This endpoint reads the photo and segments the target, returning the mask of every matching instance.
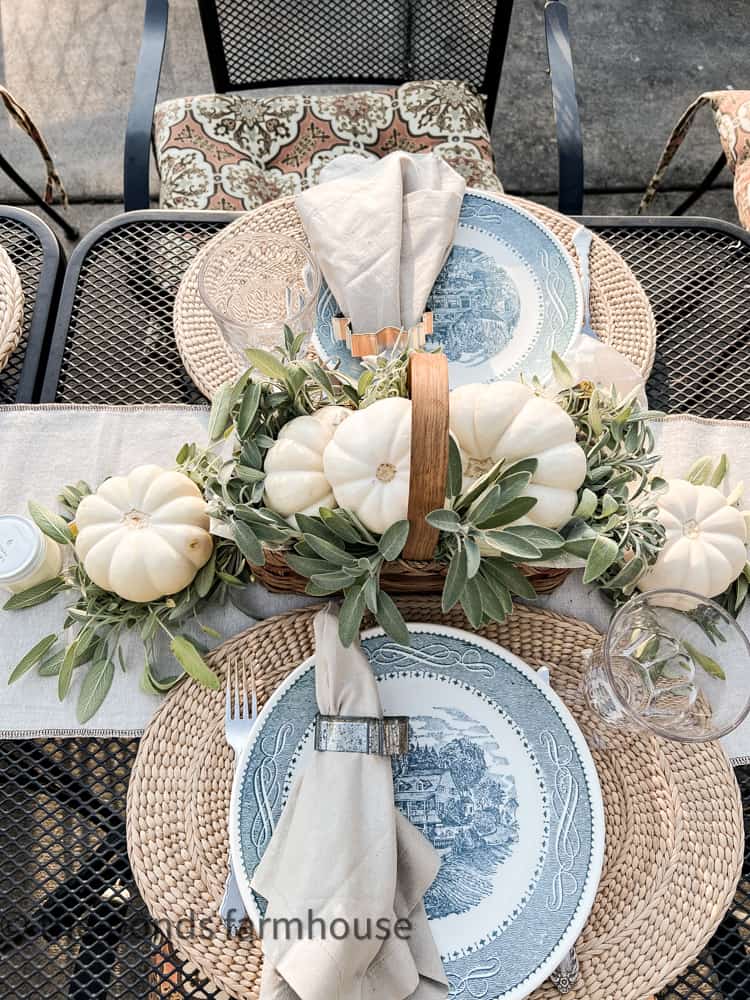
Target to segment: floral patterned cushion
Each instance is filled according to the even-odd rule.
[[[711,107],[721,143],[729,166],[734,175],[734,197],[740,223],[746,229],[750,230],[750,91],[737,91],[733,90],[703,93],[687,108],[673,129],[653,177],[648,186],[638,212],[644,211],[651,203],[669,164],[682,143],[698,110],[707,104]]]
[[[161,179],[160,208],[249,210],[280,196],[294,194],[315,183],[323,166],[336,156],[350,152],[377,159],[397,149],[413,152],[435,152],[451,164],[471,186],[502,193],[502,186],[496,176],[482,98],[461,81],[421,81],[380,92],[351,93],[325,96],[283,95],[260,99],[232,94],[215,94],[171,100],[157,105],[154,122],[156,155]]]

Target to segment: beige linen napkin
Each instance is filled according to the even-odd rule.
[[[350,318],[353,333],[374,333],[387,326],[410,328],[419,322],[434,283],[452,247],[465,186],[464,180],[444,161],[433,154],[411,154],[397,151],[376,162],[351,153],[337,158],[321,171],[320,184],[296,197],[296,205],[315,256],[343,314]]]
[[[263,937],[264,963],[260,1000],[406,1000],[441,1000],[448,995],[447,983],[424,909],[423,896],[437,873],[440,859],[430,843],[395,809],[390,758],[357,752],[316,752],[292,791],[267,850],[253,878],[252,887],[268,901]],[[381,717],[382,710],[374,676],[358,644],[345,649],[339,641],[336,616],[327,608],[315,617],[316,695],[322,714]],[[303,933],[271,935],[274,919],[301,920]],[[400,937],[393,931],[399,918],[410,922],[409,937]],[[379,919],[392,931],[386,941],[377,939]],[[334,933],[349,932],[338,940],[329,932],[335,920]],[[313,937],[306,937],[311,916]],[[364,934],[369,919],[372,933]]]

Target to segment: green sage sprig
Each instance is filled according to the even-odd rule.
[[[82,498],[92,491],[83,481],[63,488],[59,497],[62,515],[48,510],[32,501],[28,506],[31,516],[44,534],[66,547],[65,568],[59,577],[12,596],[4,605],[5,611],[16,611],[44,603],[60,593],[70,592],[73,601],[66,607],[61,633],[51,634],[34,646],[13,669],[8,680],[11,684],[35,667],[40,677],[56,677],[60,701],[68,696],[74,674],[81,666],[86,668],[77,703],[77,719],[83,724],[95,715],[111,688],[116,664],[127,670],[120,643],[126,632],[137,631],[145,648],[140,686],[150,693],[166,692],[186,674],[213,689],[220,683],[196,643],[180,633],[185,623],[194,620],[200,625],[199,614],[208,604],[225,602],[230,587],[243,587],[249,578],[244,559],[232,540],[216,538],[213,554],[189,586],[173,596],[144,604],[128,601],[95,585],[74,555],[75,514]],[[195,445],[185,445],[179,453],[177,467],[202,487],[219,465],[217,458],[199,450]],[[173,656],[182,670],[163,679],[155,673],[156,639],[159,634],[167,635]],[[218,638],[218,634],[206,626],[200,626],[205,633]]]
[[[654,451],[654,436],[648,422],[659,412],[643,410],[636,398],[621,399],[615,390],[607,392],[586,381],[563,389],[556,400],[571,417],[576,427],[576,437],[587,456],[586,478],[579,492],[579,501],[570,523],[564,530],[566,551],[586,559],[583,582],[594,584],[618,603],[630,596],[664,544],[664,530],[657,518],[657,496],[665,487],[664,481],[652,473],[661,457]],[[561,359],[555,358],[556,369],[564,383],[566,369]]]

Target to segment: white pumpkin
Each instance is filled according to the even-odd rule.
[[[200,568],[209,560],[213,549],[207,505],[195,483],[182,473],[166,470],[154,464],[136,467],[129,475],[113,477],[104,482],[94,494],[84,497],[76,513],[76,553],[89,577],[100,587],[130,601],[148,602],[176,593],[189,585]]]
[[[450,427],[461,452],[464,490],[502,458],[510,464],[526,458],[536,458],[539,464],[524,494],[536,498],[536,505],[519,521],[556,529],[562,527],[570,518],[577,504],[577,492],[586,475],[586,456],[576,441],[575,427],[571,418],[556,402],[535,395],[532,389],[522,383],[498,382],[499,383],[463,385],[450,393]]]
[[[323,453],[337,427],[353,412],[343,407],[331,405],[322,408],[311,415],[294,418],[282,428],[274,445],[268,451],[264,460],[266,506],[288,519],[298,513],[316,514],[321,506],[334,507],[335,501],[331,487],[323,471]]]
[[[354,512],[369,530],[381,534],[393,523],[407,517],[409,489],[411,438],[411,400],[394,397],[376,401],[365,409],[357,411],[338,427],[323,456],[324,473],[333,490],[338,505]]]
[[[638,583],[640,590],[669,589],[685,589],[707,598],[721,594],[739,575],[747,560],[747,527],[742,512],[727,503],[726,497],[716,488],[706,485],[696,485],[681,479],[669,480],[667,491],[658,497],[659,519],[665,529],[666,539],[655,563]]]

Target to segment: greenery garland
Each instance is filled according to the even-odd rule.
[[[514,524],[537,503],[523,494],[537,466],[535,458],[509,465],[501,460],[463,493],[460,454],[451,439],[445,506],[428,514],[427,520],[440,531],[436,559],[448,566],[441,603],[445,611],[460,603],[473,627],[504,619],[512,609],[513,596],[534,598],[537,592],[518,566],[544,562],[569,554],[586,560],[584,579],[608,590],[612,596],[627,596],[655,557],[663,541],[663,531],[654,517],[653,491],[648,487],[649,471],[659,458],[652,454],[653,438],[646,421],[654,414],[641,410],[637,402],[603,394],[588,383],[567,386],[556,400],[575,422],[578,440],[588,455],[587,473],[574,519],[564,534],[534,525]],[[406,395],[407,353],[381,358],[355,382],[331,367],[301,356],[303,338],[286,331],[284,345],[270,352],[254,349],[247,352],[251,367],[236,384],[223,387],[212,408],[210,440],[233,438],[233,457],[207,485],[214,517],[230,526],[237,546],[253,567],[265,564],[264,549],[284,549],[289,566],[308,580],[306,592],[316,597],[344,592],[339,624],[342,641],[348,645],[357,633],[368,608],[386,632],[399,642],[408,643],[408,630],[394,602],[379,586],[383,565],[400,557],[408,534],[408,522],[397,522],[379,537],[368,531],[350,510],[321,508],[317,515],[297,515],[292,524],[263,504],[264,457],[286,422],[330,404],[362,409],[378,398]],[[567,370],[554,358],[558,377]]]

